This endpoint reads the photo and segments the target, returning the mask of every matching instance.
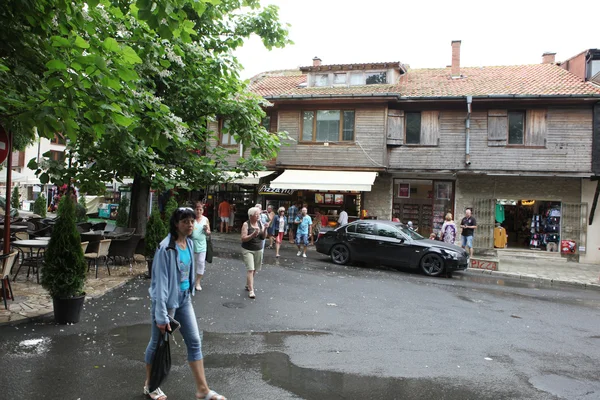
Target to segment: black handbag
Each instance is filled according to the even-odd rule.
[[[165,334],[161,334],[155,354],[152,363],[150,377],[148,384],[149,388],[149,392],[154,392],[167,377],[171,368],[171,358],[169,337],[169,333],[165,331]]]
[[[207,244],[206,255],[206,262],[211,263],[213,262],[213,247],[212,242],[211,235],[207,235],[206,240]]]

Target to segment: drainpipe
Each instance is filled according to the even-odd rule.
[[[466,97],[467,103],[467,117],[465,121],[466,141],[466,146],[465,163],[468,167],[469,166],[471,165],[470,156],[470,130],[471,112],[472,96],[468,96]]]

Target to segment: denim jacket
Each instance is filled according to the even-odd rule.
[[[178,268],[179,256],[174,238],[169,234],[160,244],[154,256],[152,267],[152,277],[149,292],[152,301],[156,303],[154,319],[156,323],[162,325],[168,323],[168,310],[179,308],[180,279],[179,278],[180,273]],[[194,280],[195,274],[195,269],[194,258],[192,255],[189,280],[191,293],[195,294]],[[187,237],[187,247],[193,251],[193,243],[191,239]]]
[[[288,229],[288,224],[287,219],[284,215],[284,217],[280,217],[279,215],[274,216],[273,225],[274,232],[278,233],[279,232],[279,228],[280,218],[283,218],[285,222],[284,225],[284,234],[287,233]]]

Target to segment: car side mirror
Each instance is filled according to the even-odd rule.
[[[405,239],[400,237],[397,237],[397,239],[401,244],[405,242]]]

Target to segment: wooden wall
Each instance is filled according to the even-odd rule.
[[[239,145],[234,146],[227,146],[226,148],[229,150],[235,150],[235,154],[229,154],[226,158],[227,162],[231,165],[235,165],[240,157],[239,152]],[[209,122],[208,126],[209,130],[210,130],[218,134],[218,122]],[[211,138],[209,141],[209,147],[215,147],[219,144],[215,138]]]
[[[389,149],[389,168],[400,170],[436,170],[443,169],[485,171],[544,171],[567,172],[591,172],[591,156],[593,112],[589,109],[547,108],[547,123],[546,146],[542,148],[488,146],[488,111],[479,111],[471,113],[471,138],[470,143],[471,167],[465,168],[465,126],[466,112],[458,111],[440,111],[440,127],[439,146],[435,147],[404,146]]]
[[[278,114],[278,131],[286,131],[293,140],[289,141],[289,146],[282,146],[276,162],[280,166],[333,167],[360,168],[382,168],[386,160],[385,130],[386,124],[386,106],[375,106],[355,109],[355,143],[329,143],[328,147],[322,143],[308,144],[298,143],[301,123],[301,110],[280,110]]]

